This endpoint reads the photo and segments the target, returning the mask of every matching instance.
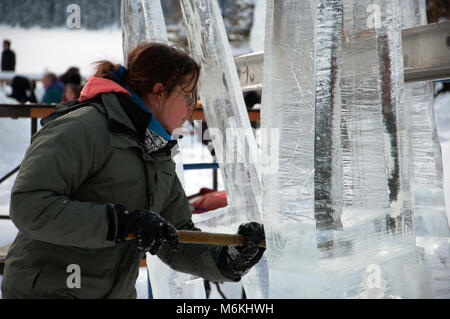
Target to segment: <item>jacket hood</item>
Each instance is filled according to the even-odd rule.
[[[125,93],[131,96],[130,92],[114,81],[112,80],[97,77],[93,76],[87,77],[87,82],[81,91],[79,101],[81,102],[92,98],[102,93],[114,92],[119,93]]]

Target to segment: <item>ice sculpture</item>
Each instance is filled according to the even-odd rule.
[[[201,64],[201,72],[199,80],[199,93],[205,113],[208,128],[209,137],[212,141],[223,179],[229,205],[226,209],[219,211],[223,214],[215,218],[215,231],[221,230],[230,233],[235,233],[239,225],[244,222],[254,221],[261,222],[261,196],[260,171],[258,163],[256,142],[252,131],[239,80],[219,7],[217,1],[205,0],[181,0],[183,16],[187,30],[189,45],[192,56]],[[246,275],[242,281],[247,294],[251,298],[266,297],[264,259]]]
[[[412,231],[411,196],[409,188],[408,155],[408,140],[407,117],[404,105],[404,91],[403,58],[401,38],[401,10],[398,0],[375,0],[373,9],[374,15],[378,9],[382,17],[375,25],[378,55],[379,86],[382,118],[384,127],[384,133],[383,137],[385,149],[385,157],[389,192],[390,212],[389,217],[390,227],[401,228],[401,231],[406,233]]]
[[[398,1],[376,1],[372,4],[357,0],[316,0],[296,2],[271,0],[267,2],[266,36],[262,112],[262,127],[280,127],[280,171],[278,175],[263,174],[263,214],[268,246],[267,253],[270,272],[269,296],[280,298],[327,298],[396,297],[417,298],[430,296],[430,288],[423,260],[423,251],[416,247],[411,218],[408,167],[408,140],[405,131],[405,111],[401,104],[403,89]]]
[[[125,64],[127,59],[127,53],[141,41],[145,40],[152,41],[161,41],[167,43],[167,34],[166,27],[161,5],[160,0],[122,0],[121,7],[121,20],[124,57]]]
[[[254,9],[253,18],[253,23],[250,32],[249,44],[250,48],[253,52],[262,51],[264,50],[264,40],[266,8],[266,0],[256,0]]]
[[[433,86],[431,82],[406,83],[405,92],[405,104],[408,108],[408,120],[409,150],[413,219],[417,245],[425,249],[425,259],[431,278],[432,298],[450,298],[450,233],[446,213],[442,180],[443,172],[440,146],[436,130],[435,119],[433,112]],[[409,28],[426,24],[426,7],[425,0],[401,0],[402,14],[402,28]]]
[[[167,35],[164,18],[161,6],[160,0],[143,0],[139,1],[127,0],[122,0],[122,7],[123,52],[125,58],[129,50],[142,41],[157,41],[167,43]],[[156,257],[147,254],[147,265],[152,288],[153,298],[162,299],[191,298],[204,298],[206,297],[202,279],[188,274],[177,272],[173,270]],[[181,153],[174,150],[172,156],[176,164],[177,175],[182,183],[184,182]],[[172,134],[182,135],[184,131],[182,127]]]
[[[314,212],[314,99],[315,95],[314,70],[314,1],[300,1],[268,0],[267,4],[263,88],[261,112],[261,124],[263,129],[279,128],[279,142],[277,146],[279,161],[278,173],[272,174],[263,174],[263,218],[266,234],[266,255],[269,267],[269,298],[318,298],[325,297],[318,283],[320,275],[318,261],[315,217]],[[269,158],[276,156],[271,149],[265,149],[265,156]]]
[[[342,225],[340,219],[343,204],[342,195],[342,155],[339,137],[340,135],[341,113],[342,41],[343,21],[343,5],[341,0],[333,1],[317,1],[317,25],[315,55],[315,123],[314,156],[314,209],[317,228],[324,234],[331,234],[330,230],[342,230]],[[320,239],[318,245],[323,245]],[[326,235],[320,238],[326,239]]]

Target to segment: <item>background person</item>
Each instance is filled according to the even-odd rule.
[[[36,103],[36,98],[34,94],[34,88],[32,83],[28,78],[21,76],[15,76],[12,81],[11,83],[12,93],[8,96],[17,100],[18,102],[23,103],[29,102]]]
[[[13,52],[10,48],[11,42],[10,40],[4,40],[3,43],[2,59],[1,64],[1,70],[4,71],[15,71],[16,59],[14,51]]]
[[[80,86],[76,85],[72,83],[67,83],[64,88],[64,92],[63,97],[61,101],[62,103],[74,100],[80,97],[80,90],[81,92]]]
[[[70,67],[65,73],[60,76],[60,80],[64,85],[69,84],[73,84],[76,86],[80,86],[81,88],[82,82],[82,77],[79,68],[75,67]]]
[[[50,72],[44,74],[41,81],[45,90],[44,97],[43,95],[42,103],[48,104],[55,103],[59,103],[62,99],[64,91],[64,84],[58,80],[55,74]]]

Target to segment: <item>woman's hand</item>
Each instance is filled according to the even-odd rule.
[[[163,243],[167,242],[172,249],[176,250],[179,246],[178,235],[175,227],[168,222],[159,215],[148,210],[138,210],[128,211],[122,205],[115,204],[108,207],[116,214],[118,223],[117,234],[115,240],[117,243],[124,241],[127,235],[132,234],[136,234],[137,246],[138,251],[143,252],[149,252],[153,255],[157,254]]]
[[[242,235],[247,239],[243,246],[227,246],[223,248],[218,263],[219,268],[223,275],[235,281],[239,281],[243,275],[245,275],[261,258],[265,250],[265,248],[257,246],[265,242],[265,234],[263,225],[255,222],[251,222],[249,223],[241,224],[238,230],[238,234]]]

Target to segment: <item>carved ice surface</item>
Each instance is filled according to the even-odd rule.
[[[418,82],[405,84],[405,104],[408,108],[408,130],[410,145],[410,170],[413,219],[417,245],[424,248],[427,267],[431,278],[432,298],[450,298],[450,234],[445,205],[443,187],[443,171],[440,144],[437,134],[433,106],[433,87],[432,82]],[[427,24],[425,0],[401,0],[402,14],[402,28],[409,28]]]
[[[190,50],[192,55],[201,65],[201,72],[198,85],[199,93],[208,126],[208,134],[212,141],[224,183],[229,205],[224,213],[215,218],[215,226],[224,228],[229,233],[235,233],[240,223],[252,221],[261,222],[261,193],[260,170],[258,166],[256,141],[252,131],[239,80],[219,7],[217,1],[205,0],[181,0],[183,16],[187,31]],[[243,278],[242,282],[247,294],[251,298],[266,297],[264,259]]]
[[[277,146],[279,155],[279,171],[271,174],[263,174],[263,218],[265,227],[267,248],[265,253],[269,266],[269,298],[298,298],[311,296],[320,298],[322,289],[318,285],[319,274],[317,251],[316,226],[314,212],[314,49],[314,9],[309,1],[292,1],[268,0],[267,5],[263,88],[261,112],[261,125],[263,129],[279,128],[279,142]],[[267,149],[267,157],[271,157],[272,149]]]
[[[263,174],[263,214],[268,246],[266,253],[269,264],[269,296],[277,298],[391,298],[395,297],[416,298],[431,296],[429,281],[423,260],[423,250],[416,246],[412,223],[408,157],[409,145],[406,109],[403,104],[403,70],[398,1],[377,1],[369,5],[367,1],[347,0],[267,1],[267,10],[262,111],[262,128],[280,127],[279,161],[281,169],[277,175]]]
[[[376,0],[374,11],[379,10],[381,16],[379,26],[375,25],[378,56],[379,88],[380,92],[381,111],[384,129],[385,156],[390,207],[390,222],[406,233],[412,231],[411,196],[409,187],[408,138],[407,115],[404,103],[403,57],[401,37],[401,10],[398,0]]]
[[[127,53],[136,46],[140,42],[144,40],[153,41],[158,41],[167,43],[167,34],[166,27],[161,5],[160,0],[122,0],[121,5],[121,20],[124,57],[125,65],[127,60]]]
[[[332,234],[334,230],[342,230],[341,216],[343,204],[342,189],[342,155],[340,138],[341,116],[341,88],[342,66],[343,5],[341,0],[332,1],[317,1],[317,21],[315,56],[315,127],[314,154],[314,205],[316,222],[319,232],[326,234]],[[318,243],[319,247],[328,243],[332,239],[321,235]]]
[[[251,30],[250,29],[249,44],[250,48],[253,52],[262,51],[264,50],[265,21],[266,13],[266,0],[256,0],[254,9],[253,18],[253,22]]]

